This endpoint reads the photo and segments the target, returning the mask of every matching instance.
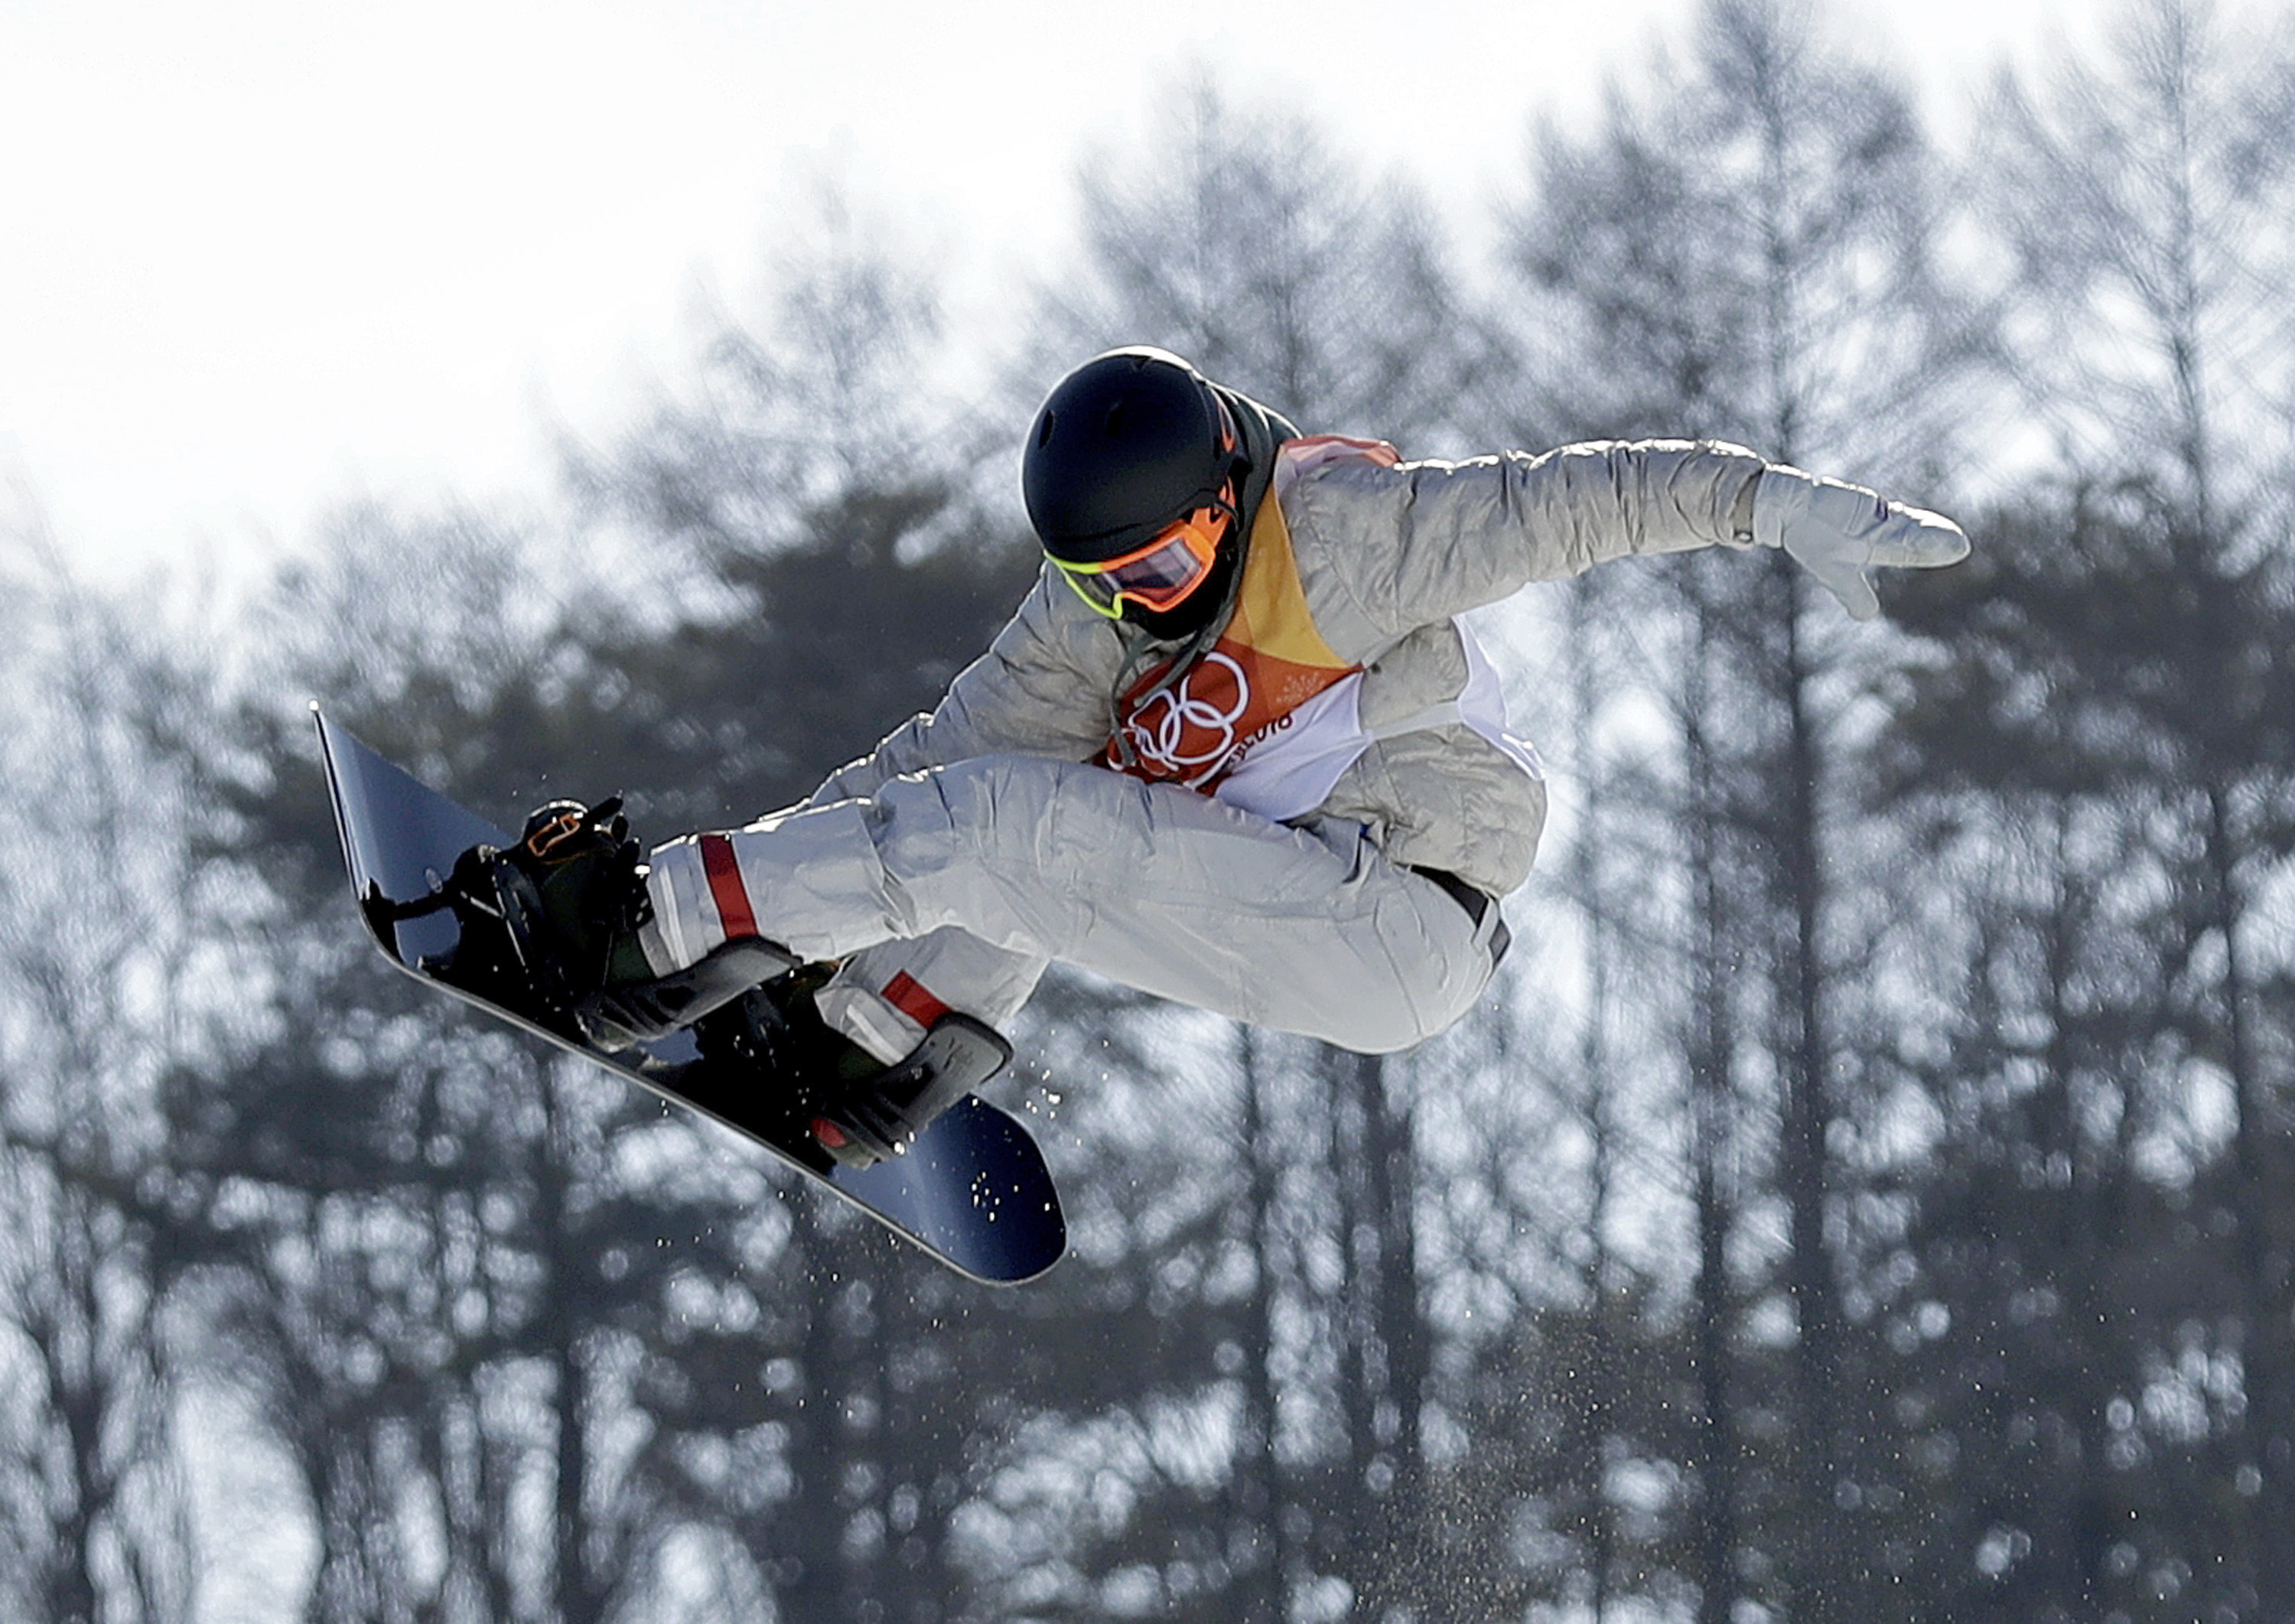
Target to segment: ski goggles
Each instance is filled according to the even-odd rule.
[[[1110,618],[1119,617],[1127,601],[1154,613],[1176,608],[1209,576],[1220,544],[1237,518],[1229,487],[1222,489],[1216,504],[1198,509],[1163,528],[1144,547],[1111,559],[1086,565],[1052,558],[1066,582],[1094,612]]]

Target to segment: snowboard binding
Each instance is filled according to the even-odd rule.
[[[933,1119],[990,1080],[1010,1060],[1011,1045],[992,1028],[972,1017],[952,1012],[940,1016],[914,1050],[898,1063],[853,1084],[817,1109],[809,1125],[813,1139],[841,1164],[858,1169],[904,1153]]]
[[[451,910],[459,928],[453,946],[415,965],[420,972],[526,1013],[551,1031],[611,1053],[661,1040],[796,966],[798,960],[776,944],[757,937],[727,943],[696,964],[666,976],[651,975],[636,948],[633,932],[647,918],[642,869],[615,797],[592,810],[572,802],[556,802],[534,812],[520,840],[510,847],[484,844],[467,848],[427,896],[392,902],[374,889],[362,901],[376,929],[429,914]]]
[[[569,896],[584,901],[560,852],[584,818],[618,824],[617,804],[609,800],[589,812],[565,802],[537,811],[518,846],[468,848],[427,896],[400,903],[370,889],[363,903],[379,934],[392,939],[384,926],[439,911],[451,911],[459,928],[455,945],[413,966],[418,971],[527,1015],[554,1033],[609,1053],[626,1053],[690,1027],[702,1055],[729,1060],[728,1073],[770,1076],[788,1084],[772,1107],[784,1117],[785,1135],[825,1172],[833,1164],[858,1170],[902,1154],[931,1122],[1009,1064],[1011,1047],[994,1029],[960,1013],[943,1015],[908,1057],[886,1066],[822,1024],[810,996],[834,967],[805,964],[760,937],[730,942],[682,972],[617,984],[611,978],[613,930],[580,913],[568,929]]]
[[[694,1031],[703,1053],[732,1059],[746,1073],[772,1075],[788,1085],[780,1103],[796,1139],[817,1155],[821,1171],[833,1164],[858,1170],[903,1154],[934,1119],[1000,1072],[1012,1056],[1009,1043],[986,1024],[952,1011],[939,1017],[911,1054],[887,1067],[823,1023],[811,996],[827,979],[834,967],[813,963],[786,973],[695,1024]]]

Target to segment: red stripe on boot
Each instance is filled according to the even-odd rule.
[[[729,841],[723,835],[706,834],[699,836],[698,845],[711,893],[728,940],[753,938],[759,934],[735,855]]]
[[[925,1028],[929,1029],[943,1016],[950,1013],[950,1008],[904,971],[897,974],[884,989],[883,995],[894,1007]]]

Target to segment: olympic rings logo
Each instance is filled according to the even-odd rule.
[[[1156,694],[1125,717],[1124,729],[1139,758],[1174,777],[1200,772],[1221,766],[1238,747],[1235,728],[1250,706],[1251,690],[1244,668],[1229,656],[1214,651],[1205,657],[1181,682]],[[1198,681],[1213,666],[1223,669],[1232,688],[1232,703],[1222,703],[1216,696],[1222,684],[1213,682],[1209,695],[1198,690]]]

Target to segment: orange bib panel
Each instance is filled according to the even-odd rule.
[[[1173,782],[1211,796],[1256,752],[1285,735],[1299,709],[1361,669],[1335,654],[1315,626],[1299,578],[1289,533],[1278,502],[1270,494],[1254,519],[1236,610],[1225,632],[1178,681],[1164,686],[1170,663],[1153,668],[1118,703],[1117,735],[1131,747],[1130,762],[1114,737],[1100,758],[1103,764],[1153,782]]]

